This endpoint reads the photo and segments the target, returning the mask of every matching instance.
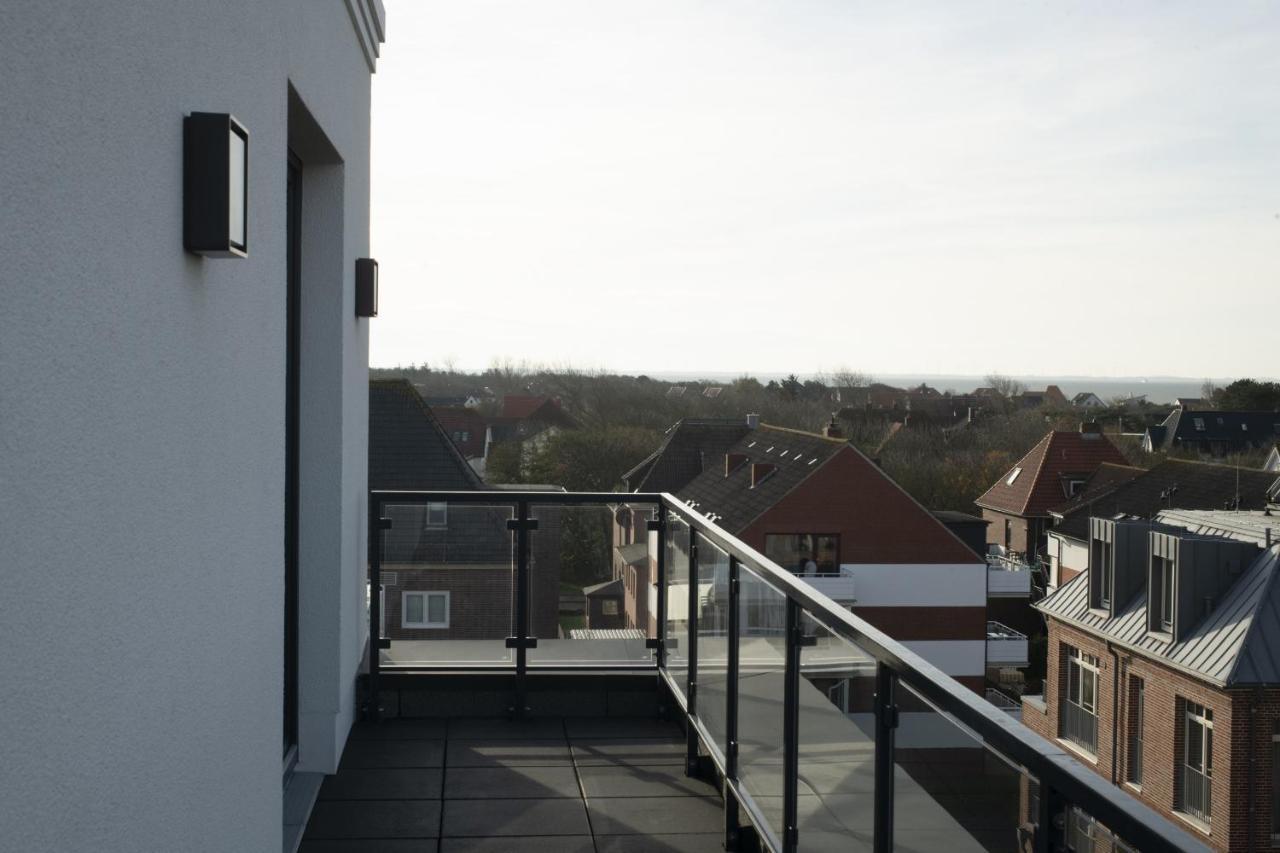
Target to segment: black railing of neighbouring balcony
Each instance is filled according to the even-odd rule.
[[[978,850],[1014,848],[1044,851],[1064,849],[1068,809],[1081,810],[1136,849],[1208,851],[1203,843],[1114,786],[938,668],[669,494],[627,493],[372,491],[370,495],[370,641],[365,712],[372,721],[380,717],[379,675],[386,670],[427,673],[453,669],[500,669],[513,675],[511,714],[526,714],[527,676],[542,670],[649,670],[661,679],[678,705],[688,734],[686,765],[692,775],[711,762],[723,786],[726,846],[734,850],[742,832],[751,831],[766,849],[781,853],[807,848],[813,808],[832,789],[822,787],[836,761],[844,781],[865,774],[837,806],[827,803],[823,816],[836,815],[835,829],[813,829],[812,841],[836,835],[886,853],[928,820],[930,798],[910,797],[911,807],[895,814],[896,793],[927,791],[929,784],[906,756],[938,739],[963,742],[1019,781],[1020,815],[1005,844],[993,848],[975,840]],[[631,536],[658,543],[649,555],[650,582],[633,594],[657,626],[640,641],[576,640],[536,636],[535,616],[544,622],[547,591],[531,582],[536,572],[544,586],[554,570],[545,551],[552,526],[573,545],[599,535],[600,524],[569,523],[566,513],[593,509],[605,513],[607,531],[623,509],[644,524]],[[495,624],[510,625],[510,633],[445,641],[437,653],[423,634],[452,625],[435,600],[413,607],[425,626],[398,640],[381,636],[383,566],[395,564],[401,584],[421,542],[440,531],[402,521],[430,503],[471,524],[471,534],[495,540],[477,544],[476,572],[454,565],[430,568],[462,585],[486,574],[490,588],[502,588],[501,553],[510,556],[510,603]],[[872,807],[865,828],[845,819],[869,799]],[[939,825],[964,820],[963,813],[937,811]],[[461,594],[437,592],[446,608]],[[387,563],[389,536],[401,553]],[[418,650],[398,655],[399,645]]]

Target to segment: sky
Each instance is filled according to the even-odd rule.
[[[387,39],[373,84],[372,250],[380,265],[380,314],[371,327],[371,365],[426,364],[471,369],[512,362],[626,372],[809,373],[847,368],[873,373],[1230,377],[1276,375],[1280,283],[1280,3],[884,3],[841,0],[581,2],[387,0]]]

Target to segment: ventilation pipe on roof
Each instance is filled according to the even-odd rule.
[[[843,432],[833,413],[829,422],[823,428],[822,434],[825,437],[833,439],[840,439],[844,438]]]
[[[758,413],[748,413],[746,416],[746,424],[749,429],[755,429],[759,426],[760,416]]]

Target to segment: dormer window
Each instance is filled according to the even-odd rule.
[[[1083,488],[1086,481],[1083,479],[1069,479],[1067,485],[1067,497],[1075,497]]]
[[[1108,541],[1102,541],[1098,543],[1099,567],[1099,578],[1098,607],[1104,609],[1110,609],[1111,603],[1111,594],[1113,575],[1113,550],[1112,543]]]
[[[1173,632],[1174,614],[1174,560],[1159,556],[1152,556],[1152,579],[1151,604],[1153,611],[1158,617],[1158,630]]]
[[[1006,484],[1012,486],[1022,472],[1022,467],[1015,467],[1006,479]]]

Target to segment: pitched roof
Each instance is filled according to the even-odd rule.
[[[507,395],[503,397],[501,416],[505,418],[512,418],[519,419],[528,417],[549,404],[556,409],[560,408],[559,401],[550,397],[539,395]]]
[[[1220,445],[1230,448],[1263,447],[1280,440],[1280,412],[1201,410],[1192,410],[1179,407],[1174,409],[1161,425],[1150,427],[1147,431],[1153,449],[1162,449],[1184,444],[1195,446],[1203,444]]]
[[[747,430],[738,441],[711,459],[700,474],[677,491],[680,498],[693,503],[693,508],[703,513],[713,513],[712,520],[731,532],[739,532],[803,481],[843,448],[851,447],[846,440],[826,438],[820,435],[761,424],[754,430]],[[752,468],[755,463],[774,465],[772,473],[752,487]],[[747,459],[726,476],[723,457],[728,453],[742,454]]]
[[[704,471],[704,462],[713,465],[718,464],[729,447],[751,431],[743,419],[705,419],[685,418],[668,429],[659,448],[622,476],[628,491],[661,492],[677,492]]]
[[[404,379],[370,380],[369,391],[369,488],[374,489],[424,490],[472,490],[481,488],[482,482],[458,451],[411,383]]]
[[[1146,474],[1148,470],[1140,467],[1103,462],[1087,480],[1084,486],[1076,495],[1050,511],[1052,515],[1060,516],[1068,513],[1082,505],[1089,504],[1101,497],[1111,493],[1120,487]]]
[[[1105,436],[1096,433],[1089,435],[1072,431],[1051,431],[975,502],[978,506],[1012,515],[1026,517],[1046,516],[1050,509],[1060,504],[1068,497],[1066,480],[1088,478],[1104,461],[1126,466],[1126,458]]]
[[[1062,518],[1052,529],[1054,533],[1083,541],[1089,537],[1089,518],[1123,515],[1152,519],[1162,509],[1222,509],[1239,497],[1238,509],[1264,509],[1267,503],[1267,491],[1276,479],[1275,474],[1251,469],[1186,460],[1169,459],[1161,462],[1139,476],[1108,491],[1090,494],[1090,487],[1068,503],[1055,508],[1054,513]]]
[[[1227,590],[1215,608],[1180,641],[1172,643],[1166,635],[1147,632],[1146,590],[1139,592],[1114,618],[1088,606],[1088,571],[1082,572],[1034,606],[1046,615],[1076,626],[1142,654],[1157,657],[1175,667],[1223,687],[1251,684],[1280,685],[1280,584],[1275,579],[1280,570],[1280,545],[1262,552],[1236,582]]]

